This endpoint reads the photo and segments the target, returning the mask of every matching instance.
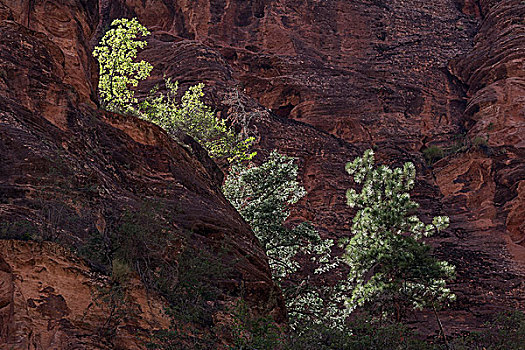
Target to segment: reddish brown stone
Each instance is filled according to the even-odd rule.
[[[164,74],[180,80],[183,87],[203,81],[207,84],[207,97],[223,118],[233,118],[230,97],[238,92],[247,112],[254,112],[250,125],[258,137],[259,161],[273,148],[297,157],[307,195],[299,204],[293,219],[309,219],[317,225],[323,236],[335,238],[349,236],[353,212],[345,206],[344,192],[352,185],[343,165],[368,147],[377,146],[379,161],[395,165],[411,159],[419,169],[415,195],[425,219],[438,214],[450,215],[451,227],[442,236],[431,239],[438,255],[458,266],[458,280],[452,285],[459,301],[441,315],[448,330],[475,329],[493,314],[504,309],[525,309],[524,157],[525,82],[523,24],[525,5],[521,0],[439,0],[423,2],[359,0],[186,1],[122,0],[101,1],[99,10],[90,2],[0,1],[0,19],[5,19],[0,30],[0,115],[1,193],[0,215],[10,220],[29,218],[34,221],[36,210],[30,204],[44,194],[62,204],[51,212],[79,213],[80,222],[61,226],[60,234],[73,240],[84,237],[85,226],[104,231],[116,212],[152,197],[187,210],[173,216],[174,229],[198,230],[198,242],[210,246],[225,241],[237,250],[237,256],[253,257],[238,266],[247,285],[252,285],[253,306],[269,312],[272,289],[264,256],[243,222],[219,193],[216,171],[167,139],[159,129],[137,119],[95,111],[95,65],[88,53],[113,18],[137,16],[153,33],[147,49],[140,55],[155,65],[152,77],[140,87],[146,89],[159,82]],[[424,163],[421,151],[431,145],[450,148],[458,139],[466,145],[459,153],[451,154],[431,167]],[[431,316],[415,315],[418,326],[432,334],[436,328]],[[2,336],[13,331],[4,327]]]
[[[109,281],[95,274],[78,259],[65,249],[55,244],[1,240],[0,245],[0,257],[10,268],[0,284],[0,295],[8,300],[4,305],[0,304],[1,344],[3,348],[46,349],[69,349],[76,348],[95,349],[108,348],[102,337],[98,336],[110,313],[97,298],[97,291]],[[164,305],[152,294],[147,292],[138,280],[134,280],[131,301],[141,306],[141,313],[125,324],[121,324],[115,336],[114,344],[124,344],[126,349],[139,349],[146,333],[139,331],[133,334],[127,326],[133,324],[135,330],[164,328],[168,326],[168,320],[162,311]]]
[[[114,230],[126,212],[138,213],[145,204],[155,203],[148,215],[163,223],[167,237],[164,249],[155,253],[155,258],[175,264],[182,248],[218,257],[230,270],[215,280],[221,291],[218,297],[223,303],[234,303],[242,297],[257,315],[273,315],[279,323],[284,319],[281,296],[271,279],[266,257],[248,226],[220,192],[220,176],[205,155],[200,161],[192,153],[169,138],[160,128],[139,119],[96,110],[90,77],[93,58],[84,55],[97,25],[96,16],[80,2],[36,2],[29,7],[4,1],[0,8],[9,10],[8,19],[0,23],[0,214],[1,229],[17,238],[55,240],[71,248],[80,248],[94,234]],[[1,241],[3,247],[0,253],[0,344],[18,348],[37,349],[86,347],[125,349],[145,348],[144,339],[136,336],[161,328],[168,328],[166,317],[161,315],[163,301],[157,294],[146,291],[138,279],[134,281],[136,288],[131,293],[143,314],[137,321],[117,327],[122,333],[111,339],[102,338],[99,331],[107,317],[103,311],[82,321],[82,312],[88,309],[96,281],[89,281],[89,269],[65,250],[44,244]],[[30,20],[22,16],[17,14],[28,13]],[[148,312],[151,303],[157,309]],[[53,10],[49,17],[45,9]]]

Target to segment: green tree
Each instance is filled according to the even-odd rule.
[[[144,61],[134,62],[137,55],[138,49],[144,48],[148,43],[143,40],[137,40],[142,36],[146,36],[150,34],[148,30],[138,22],[137,18],[129,19],[123,18],[114,20],[111,24],[112,28],[106,32],[99,44],[93,51],[93,56],[99,61],[99,92],[102,105],[107,109],[112,111],[125,113],[130,111],[137,102],[133,91],[128,86],[136,87],[139,81],[147,78],[153,68],[151,64]]]
[[[171,136],[180,141],[182,135],[186,134],[190,136],[206,149],[212,158],[227,158],[230,163],[239,162],[251,159],[256,153],[249,150],[254,140],[253,136],[244,138],[236,133],[233,126],[228,126],[202,101],[204,84],[200,84],[190,87],[183,96],[181,102],[177,103],[176,99],[178,88],[178,82],[172,82],[169,78],[164,81],[167,92],[163,93],[156,87],[139,103],[130,87],[136,87],[140,81],[147,78],[153,68],[151,64],[145,61],[135,62],[138,50],[143,48],[148,44],[141,37],[149,35],[149,31],[134,18],[130,20],[124,18],[115,20],[111,24],[112,28],[105,33],[98,46],[94,48],[93,55],[98,59],[100,72],[99,83],[99,92],[102,105],[110,111],[133,114],[150,121],[164,128]]]
[[[294,159],[273,151],[267,160],[259,166],[251,166],[239,165],[233,166],[223,188],[224,194],[249,224],[262,245],[268,257],[273,278],[282,288],[292,329],[298,331],[310,324],[323,324],[341,328],[347,313],[345,309],[340,307],[344,299],[346,284],[331,286],[313,286],[309,278],[294,278],[296,273],[303,268],[299,261],[311,260],[308,264],[314,266],[314,274],[322,274],[332,270],[338,266],[339,261],[330,257],[333,240],[323,240],[311,224],[304,222],[292,227],[285,223],[290,214],[289,207],[294,204],[306,194],[305,190],[297,181],[297,167],[294,163]],[[297,258],[303,256],[302,260]]]
[[[346,171],[353,176],[355,182],[363,185],[360,194],[353,189],[347,191],[347,202],[350,207],[359,209],[353,220],[352,230],[353,236],[346,244],[345,259],[350,268],[350,279],[356,284],[346,304],[352,310],[360,306],[367,306],[367,310],[374,310],[381,314],[389,313],[399,320],[405,310],[431,307],[435,313],[436,308],[454,299],[454,295],[446,285],[446,281],[454,277],[454,267],[446,262],[438,260],[431,255],[431,248],[421,240],[448,226],[448,217],[434,217],[432,223],[426,225],[414,214],[419,205],[410,199],[409,191],[413,189],[415,181],[415,166],[411,163],[405,163],[402,168],[391,169],[387,166],[374,167],[374,152],[368,149],[364,154],[346,165]]]
[[[243,139],[236,133],[233,127],[226,125],[224,120],[219,119],[211,109],[202,101],[204,84],[192,85],[184,94],[180,103],[177,102],[178,82],[173,82],[169,79],[165,79],[166,93],[159,93],[158,88],[154,88],[139,106],[139,116],[162,127],[173,137],[178,139],[185,134],[190,136],[206,149],[212,158],[219,158],[226,157],[230,163],[240,162],[251,159],[256,153],[249,150],[255,138],[251,137]]]

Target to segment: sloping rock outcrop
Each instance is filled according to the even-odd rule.
[[[175,256],[181,247],[189,245],[212,252],[226,244],[237,267],[223,282],[227,297],[235,297],[239,282],[251,291],[245,295],[255,310],[283,317],[279,301],[272,301],[274,290],[263,254],[245,224],[218,192],[220,176],[152,125],[139,120],[95,110],[96,66],[89,53],[113,18],[135,16],[153,32],[147,49],[140,54],[155,66],[152,77],[140,87],[147,90],[167,75],[179,80],[183,87],[205,81],[209,100],[223,118],[242,120],[257,137],[260,160],[273,148],[298,158],[302,180],[308,193],[293,213],[294,219],[310,219],[325,237],[339,238],[350,235],[352,212],[345,204],[344,193],[351,184],[343,165],[368,147],[375,147],[380,161],[396,165],[409,160],[417,164],[418,180],[414,195],[425,218],[442,213],[451,217],[451,228],[431,241],[438,255],[458,266],[458,278],[452,285],[459,302],[440,314],[448,331],[475,329],[499,310],[525,309],[524,183],[523,125],[524,121],[524,3],[518,0],[436,0],[431,2],[358,0],[187,1],[127,0],[90,2],[80,0],[67,2],[36,1],[0,2],[0,106],[0,177],[0,214],[3,221],[32,225],[37,235],[55,234],[72,247],[80,246],[88,237],[120,227],[126,211],[139,212],[144,203],[161,202],[158,217],[177,238],[169,248]],[[428,165],[421,152],[431,145],[445,149],[445,158]],[[415,325],[431,334],[436,328],[432,315],[414,314]],[[22,271],[10,265],[9,271]]]
[[[3,239],[21,239],[37,242],[1,241],[0,256],[2,275],[0,313],[0,344],[13,348],[47,349],[52,348],[144,348],[145,342],[137,328],[147,335],[152,330],[166,328],[168,317],[161,312],[170,296],[161,297],[153,290],[162,290],[162,283],[178,283],[187,269],[198,263],[187,257],[209,259],[203,262],[225,267],[223,274],[206,277],[216,290],[215,299],[202,301],[217,312],[243,299],[256,315],[271,315],[280,323],[284,316],[280,293],[272,281],[265,255],[248,226],[222,195],[220,177],[206,161],[197,159],[190,150],[172,141],[160,128],[136,118],[114,114],[96,109],[94,85],[94,63],[89,53],[98,21],[98,7],[92,2],[14,2],[1,2],[0,51],[0,231]],[[116,284],[102,275],[117,275],[120,262],[110,257],[119,249],[136,263],[127,294],[139,308],[136,318],[124,318],[115,325],[117,332],[103,339],[98,331],[111,316],[111,304],[93,312],[98,288],[104,290]],[[54,241],[68,248],[63,249],[46,241]]]

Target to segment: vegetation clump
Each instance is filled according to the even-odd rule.
[[[431,146],[423,150],[423,154],[427,164],[432,164],[443,158],[445,154],[442,148],[441,148],[437,146]]]
[[[136,88],[139,82],[149,77],[153,66],[146,61],[134,62],[138,53],[138,49],[146,48],[147,42],[139,39],[151,33],[135,19],[127,19],[123,18],[112,21],[113,28],[107,31],[93,52],[94,57],[99,61],[99,92],[102,106],[110,111],[135,115],[152,122],[162,127],[176,140],[182,141],[182,135],[187,134],[198,142],[206,149],[212,158],[225,158],[232,163],[251,159],[256,153],[248,151],[254,141],[253,137],[240,137],[235,131],[234,126],[227,126],[224,120],[220,120],[202,100],[204,84],[200,84],[190,87],[182,97],[181,103],[177,103],[178,82],[172,82],[169,78],[165,80],[166,93],[160,93],[158,87],[154,88],[140,103],[132,88]]]
[[[364,306],[369,310],[373,310],[380,316],[391,315],[400,321],[406,310],[413,309],[431,308],[437,317],[436,309],[455,299],[454,295],[445,283],[455,277],[455,268],[446,262],[438,260],[431,255],[431,248],[422,239],[446,228],[449,221],[448,217],[435,216],[430,224],[425,224],[414,214],[419,205],[410,199],[409,191],[413,189],[415,182],[415,166],[411,163],[406,163],[401,167],[392,170],[387,166],[374,167],[374,154],[372,150],[367,150],[364,155],[347,164],[346,169],[356,183],[363,186],[359,194],[353,188],[347,191],[347,205],[358,210],[353,220],[352,231],[353,237],[345,243],[345,259],[350,269],[350,278],[354,281],[355,285],[347,301],[348,307],[352,310]]]
[[[183,134],[189,135],[207,150],[209,155],[213,158],[221,158],[226,157],[230,163],[236,163],[252,159],[256,153],[249,150],[255,138],[249,137],[244,139],[240,138],[232,127],[228,127],[224,120],[217,118],[211,108],[202,101],[204,84],[198,84],[189,88],[182,97],[180,103],[177,102],[178,82],[172,82],[168,77],[165,81],[166,93],[159,93],[158,88],[154,88],[149,94],[138,106],[139,116],[160,126],[176,139],[180,139]]]
[[[112,28],[107,31],[97,47],[93,50],[93,56],[99,61],[99,93],[102,104],[106,109],[116,112],[128,113],[132,111],[134,105],[138,102],[129,86],[136,87],[140,81],[146,79],[153,68],[151,64],[143,60],[139,62],[134,62],[139,49],[145,48],[147,41],[138,39],[151,34],[145,27],[140,24],[136,18],[132,19],[127,19],[123,18],[114,20],[111,24]]]
[[[465,134],[458,134],[454,136],[454,142],[449,146],[444,148],[434,145],[430,146],[426,148],[422,151],[424,159],[428,165],[432,165],[439,160],[450,155],[466,152],[471,149],[480,149],[484,151],[489,154],[492,153],[492,149],[488,145],[488,136],[482,136],[478,135],[471,139]]]
[[[477,136],[473,138],[471,142],[473,146],[480,147],[486,147],[488,144],[488,137],[486,138],[481,136]]]
[[[451,342],[455,350],[469,350],[473,349],[498,350],[522,350],[524,346],[525,332],[525,312],[515,310],[499,313],[489,322],[485,324],[485,330],[481,332],[471,332],[457,337]]]
[[[348,312],[342,307],[345,295],[349,287],[343,280],[335,285],[316,286],[309,276],[299,278],[297,273],[304,268],[304,260],[309,260],[308,264],[313,266],[313,275],[322,275],[339,267],[340,261],[331,257],[332,240],[323,240],[311,224],[305,221],[293,227],[286,224],[289,213],[289,206],[298,202],[306,193],[304,189],[297,181],[297,167],[294,163],[294,159],[273,151],[265,162],[258,166],[235,165],[232,169],[224,184],[223,191],[226,197],[250,225],[268,256],[273,278],[282,287],[291,326],[296,332],[312,324],[323,324],[342,329]]]

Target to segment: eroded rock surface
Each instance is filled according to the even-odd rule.
[[[0,229],[3,238],[56,241],[85,258],[89,269],[78,259],[65,255],[64,251],[47,244],[2,241],[1,264],[5,282],[2,286],[0,309],[2,314],[0,344],[16,348],[42,349],[97,348],[145,348],[145,340],[134,336],[134,329],[142,328],[145,333],[166,327],[166,317],[146,310],[150,301],[160,310],[165,301],[135,280],[136,305],[144,310],[136,325],[122,321],[116,328],[123,330],[116,336],[97,331],[106,316],[101,312],[83,321],[78,318],[93,298],[87,274],[91,270],[111,274],[111,264],[104,266],[92,254],[105,253],[90,245],[97,238],[109,243],[112,235],[133,235],[138,241],[129,243],[144,250],[133,253],[146,257],[140,266],[150,268],[148,273],[162,274],[165,265],[174,268],[168,280],[175,284],[179,275],[175,268],[188,262],[177,262],[185,251],[192,252],[194,258],[212,256],[216,265],[228,267],[225,272],[211,278],[218,291],[210,305],[226,304],[232,305],[244,298],[255,314],[272,316],[281,323],[284,316],[280,294],[271,279],[266,258],[253,233],[220,191],[220,175],[205,158],[197,159],[192,151],[174,142],[158,127],[138,119],[96,110],[91,75],[92,63],[90,42],[96,30],[98,13],[94,2],[8,2],[1,2],[0,49]],[[151,281],[155,276],[141,276],[143,280]],[[32,262],[43,267],[39,274]],[[48,16],[49,6],[57,8]],[[76,278],[80,286],[71,285]],[[158,236],[148,236],[154,230]]]
[[[135,118],[94,111],[95,67],[89,52],[114,18],[137,16],[152,32],[147,49],[140,55],[155,66],[152,77],[141,86],[147,90],[167,75],[179,80],[183,88],[201,81],[206,83],[209,101],[224,118],[247,118],[250,129],[258,136],[259,161],[273,148],[298,158],[302,180],[308,193],[294,212],[294,219],[310,219],[325,237],[339,238],[350,235],[352,212],[345,204],[344,193],[351,184],[343,165],[368,147],[376,146],[379,161],[397,165],[409,160],[416,164],[419,175],[414,197],[421,205],[424,218],[441,214],[450,215],[451,229],[431,241],[438,255],[458,266],[458,280],[452,285],[459,301],[441,315],[447,329],[452,332],[479,327],[492,314],[505,309],[525,309],[524,172],[524,3],[518,0],[436,0],[431,2],[358,0],[186,1],[134,0],[100,1],[98,8],[90,1],[66,2],[36,1],[0,1],[0,53],[1,157],[1,217],[12,221],[41,216],[59,203],[61,216],[80,218],[71,223],[60,222],[58,231],[72,243],[89,235],[89,230],[101,231],[115,224],[124,208],[138,208],[141,201],[153,198],[172,210],[173,231],[197,231],[196,241],[208,247],[227,242],[236,252],[235,257],[253,257],[239,264],[240,279],[249,282],[254,307],[279,314],[279,308],[269,302],[272,288],[263,254],[245,225],[218,192],[217,176],[156,128]],[[426,164],[421,151],[432,145],[446,149],[447,157],[432,165]],[[432,334],[436,328],[432,315],[414,315],[415,324]]]
[[[104,303],[105,291],[109,290],[108,279],[91,271],[84,263],[73,254],[57,244],[1,240],[0,245],[0,293],[1,297],[0,310],[0,336],[2,340],[2,349],[17,348],[22,349],[71,349],[75,348],[92,349],[106,348],[112,345],[105,342],[104,332],[115,332],[112,347],[122,349],[141,349],[140,342],[148,340],[145,330],[168,328],[169,320],[163,313],[163,305],[157,296],[147,293],[140,281],[136,278],[129,282],[133,287],[128,298],[126,307],[133,310],[134,316],[114,326],[116,316],[111,314],[111,306]]]

